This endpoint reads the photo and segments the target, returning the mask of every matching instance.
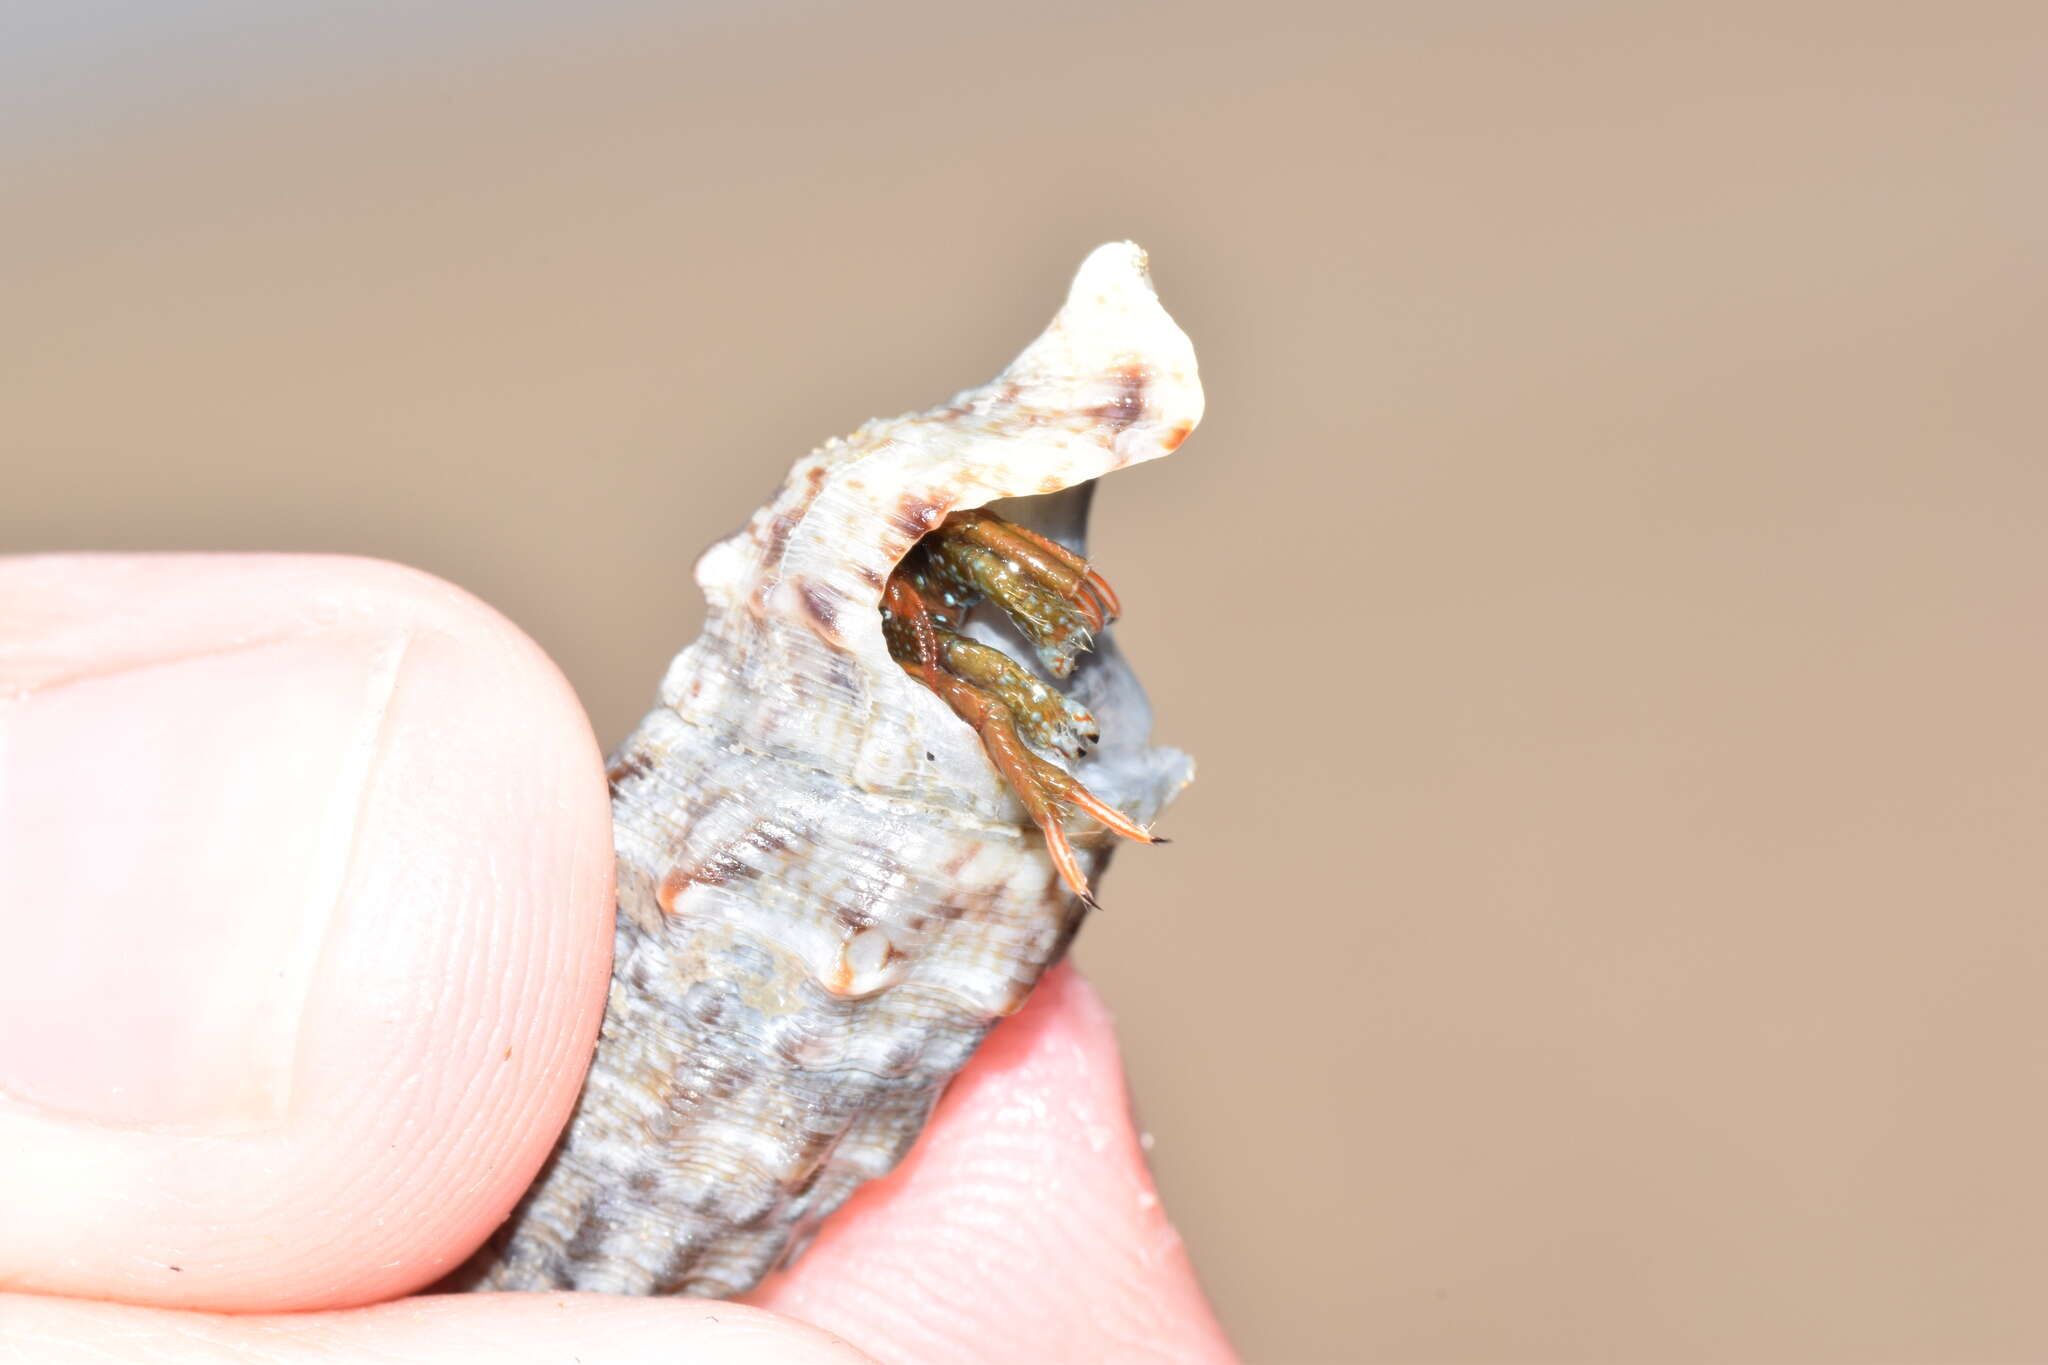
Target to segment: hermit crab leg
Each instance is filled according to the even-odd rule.
[[[1094,632],[1080,603],[1059,581],[1042,579],[1024,562],[1006,550],[991,548],[967,534],[963,528],[948,522],[926,538],[920,563],[906,574],[922,588],[929,582],[935,596],[957,607],[985,599],[999,607],[1029,641],[1049,671],[1062,678],[1071,670],[1079,653],[1088,648]]]
[[[1106,581],[1087,562],[1063,546],[1027,528],[981,511],[955,514],[948,527],[1021,565],[1045,586],[1052,587],[1084,613],[1092,630],[1099,630],[1121,614],[1120,602]]]
[[[1008,707],[995,698],[942,672],[926,680],[963,720],[976,730],[992,762],[1016,792],[1030,816],[1043,832],[1051,858],[1062,880],[1089,908],[1098,908],[1083,871],[1062,826],[1059,810],[1041,782],[1036,771],[1039,763],[1017,735]]]
[[[1086,755],[1100,740],[1100,729],[1090,711],[1037,677],[1003,651],[951,630],[936,628],[942,666],[953,675],[996,697],[1010,708],[1024,742],[1042,754],[1056,754],[1077,760]]]
[[[958,717],[976,730],[991,761],[1016,792],[1031,817],[1043,833],[1051,859],[1063,882],[1090,909],[1100,909],[1062,823],[1061,798],[1074,803],[1101,819],[1100,811],[1116,818],[1112,830],[1143,842],[1161,842],[1089,793],[1086,788],[1053,765],[1032,754],[1017,734],[1013,717],[1005,703],[950,675],[940,672],[922,680],[947,701]]]
[[[1063,781],[1049,784],[1065,799],[1118,835],[1139,842],[1157,845],[1166,844],[1169,840],[1152,834],[1123,813],[1103,802],[1083,785],[1049,764]]]
[[[900,576],[891,576],[886,589],[885,601],[891,613],[911,630],[918,663],[916,669],[904,664],[905,668],[926,683],[940,671],[940,651],[936,632],[923,599],[914,587]]]
[[[1080,576],[1082,585],[1098,598],[1107,615],[1108,621],[1114,621],[1123,615],[1120,600],[1106,579],[1085,560],[1057,542],[1027,527],[1012,523],[1006,523],[1008,530],[1051,555]]]
[[[1123,614],[1119,598],[1107,580],[1097,571],[1090,567],[1085,570],[1085,583],[1089,590],[1099,598],[1105,609],[1109,620],[1114,621]]]
[[[1040,547],[1080,574],[1084,586],[1099,599],[1110,622],[1122,617],[1121,601],[1106,579],[1086,561],[1056,542],[1024,526],[1009,523],[1009,529]]]
[[[923,571],[907,566],[891,576],[884,590],[884,627],[892,655],[905,670],[945,700],[957,716],[975,730],[992,762],[1044,834],[1051,859],[1063,882],[1090,908],[1098,907],[1063,824],[1065,805],[1073,805],[1120,836],[1147,843],[1166,843],[1092,793],[1078,779],[1032,752],[1019,733],[1019,717],[1012,703],[997,693],[1017,693],[1022,670],[989,668],[997,661],[980,656],[1000,653],[949,634],[943,642],[933,619],[934,611],[912,579]],[[1024,530],[986,513],[973,513],[950,520],[944,530],[970,538],[1043,589],[1095,606],[1080,593],[1087,567],[1060,546],[1040,555],[1035,547],[1053,543],[1005,533]],[[949,642],[955,662],[948,668]]]

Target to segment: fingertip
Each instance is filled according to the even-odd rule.
[[[528,638],[475,598],[417,571],[366,560],[271,556],[75,556],[0,564],[0,678],[5,680],[0,893],[15,951],[0,968],[0,991],[38,1023],[0,1042],[0,1141],[13,1157],[0,1172],[0,1283],[61,1293],[218,1308],[308,1308],[380,1298],[436,1279],[504,1214],[544,1157],[576,1090],[602,1008],[611,923],[609,814],[595,741],[566,681]]]

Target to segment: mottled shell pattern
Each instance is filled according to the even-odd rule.
[[[928,412],[872,423],[807,455],[742,532],[705,553],[696,574],[710,606],[705,631],[668,669],[658,701],[612,761],[620,907],[614,975],[600,1042],[573,1121],[534,1188],[470,1269],[473,1287],[733,1295],[785,1260],[858,1184],[890,1171],[910,1147],[941,1091],[997,1019],[1016,1010],[1086,913],[1055,875],[1040,836],[967,727],[888,655],[877,608],[887,576],[909,548],[953,511],[1004,500],[1002,514],[1080,551],[1089,480],[1175,450],[1198,422],[1203,405],[1191,343],[1159,305],[1138,247],[1118,242],[1089,255],[1054,323],[995,381]],[[1103,742],[1074,768],[1093,791],[1141,821],[1151,821],[1192,773],[1185,755],[1146,746],[1150,712],[1107,635],[1062,686],[1098,716]],[[1092,871],[1106,858],[1107,835],[1073,821],[1073,839]],[[1005,621],[972,619],[975,636],[1028,659]]]

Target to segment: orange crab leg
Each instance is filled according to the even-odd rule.
[[[940,672],[940,647],[929,613],[921,596],[914,587],[900,577],[891,576],[885,594],[885,601],[890,610],[907,623],[912,631],[919,658],[919,668],[915,672],[927,683]]]
[[[1043,834],[1052,860],[1063,882],[1092,910],[1099,907],[1062,825],[1058,808],[1039,777],[1041,763],[1018,738],[1006,705],[969,684],[940,671],[924,679],[980,737],[991,760],[1012,787]]]
[[[1064,550],[1040,538],[1027,538],[1022,529],[990,514],[971,511],[954,524],[964,536],[1025,569],[1030,577],[1055,591],[1079,609],[1093,631],[1099,631],[1107,624],[1101,605],[1085,590],[1085,566],[1076,567]]]
[[[957,514],[953,524],[977,543],[1017,561],[1076,605],[1088,620],[1091,630],[1099,631],[1121,612],[1114,590],[1083,560],[1061,545],[1029,529],[979,510]]]
[[[950,669],[934,618],[952,622],[955,613],[942,600],[928,601],[914,580],[918,571],[906,568],[891,576],[884,588],[882,609],[898,629],[890,649],[906,671],[943,699],[960,719],[975,730],[989,759],[1044,835],[1050,859],[1063,883],[1090,908],[1099,908],[1062,821],[1070,804],[1119,836],[1145,843],[1165,843],[1128,816],[1100,799],[1075,777],[1033,752],[1018,733],[1016,713],[1003,697]],[[984,511],[967,511],[950,518],[946,526],[1007,563],[1040,591],[1062,597],[1097,631],[1122,610],[1110,585],[1079,556],[1041,535]]]
[[[1117,619],[1122,615],[1120,600],[1108,581],[1098,572],[1091,567],[1087,571],[1085,580],[1090,590],[1100,598],[1111,622]]]
[[[1084,584],[1099,598],[1111,621],[1123,615],[1120,600],[1105,578],[1086,561],[1058,543],[1030,529],[1014,523],[1005,523],[1010,530],[1045,550],[1080,575]]]
[[[1118,835],[1143,843],[1160,844],[1168,841],[1153,835],[1122,812],[1104,802],[1083,785],[1062,773],[1065,782],[1061,795],[1068,801]]]

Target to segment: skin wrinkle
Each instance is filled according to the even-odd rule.
[[[392,703],[401,684],[406,659],[412,647],[413,631],[404,629],[384,648],[389,657],[375,666],[370,687],[370,704],[366,709],[367,755],[356,781],[346,847],[339,853],[339,862],[326,893],[321,896],[324,907],[317,930],[301,956],[301,1002],[294,1020],[294,1060],[287,1077],[287,1087],[300,1072],[298,1049],[313,973],[326,958],[328,942],[334,933],[379,773],[392,738],[390,730]],[[284,1106],[290,1109],[292,1096],[288,1088]]]
[[[0,655],[0,701],[26,700],[38,694],[82,683],[102,680],[145,669],[234,656],[327,633],[317,626],[308,626],[302,629],[279,632],[254,639],[205,648],[196,648],[169,655],[152,655],[96,669],[77,669],[60,674],[30,674],[29,678],[10,678],[7,669],[21,665]]]
[[[503,981],[528,978],[538,963],[552,958],[551,947],[558,926],[551,915],[538,915],[539,942],[532,951],[514,955],[505,971],[503,937],[498,927],[509,915],[524,924],[535,921],[530,908],[508,903],[508,894],[528,879],[510,870],[520,861],[493,850],[476,875],[466,880],[456,893],[467,903],[490,906],[480,923],[475,915],[441,929],[449,938],[447,953],[462,965],[460,971],[438,982],[441,995],[431,1006],[413,1011],[409,1024],[438,1033],[454,1017],[455,1052],[476,1059],[474,1068],[460,1073],[455,1092],[433,1096],[433,1110],[415,1117],[435,1125],[440,1114],[452,1112],[478,1115],[505,1112],[511,1076],[502,1059],[503,1044],[491,1047],[490,1030],[482,1014],[512,1003],[498,997]],[[463,1137],[433,1168],[414,1170],[394,1189],[393,1200],[414,1203],[436,1186],[474,1184],[454,1174],[474,1165],[466,1159],[474,1134],[488,1130],[488,1124],[471,1122],[460,1127]],[[546,1011],[514,1007],[512,1018],[547,1019]],[[515,1058],[540,1051],[524,1038],[514,1038]],[[461,1008],[461,1001],[473,998],[479,979],[487,988],[474,1008]],[[462,1216],[451,1209],[433,1224],[451,1223]],[[463,942],[467,935],[479,939],[473,949]],[[435,1208],[445,1207],[444,1201],[425,1201]],[[451,1009],[446,1000],[451,994],[457,1005]],[[454,1258],[436,1258],[437,1267]]]

